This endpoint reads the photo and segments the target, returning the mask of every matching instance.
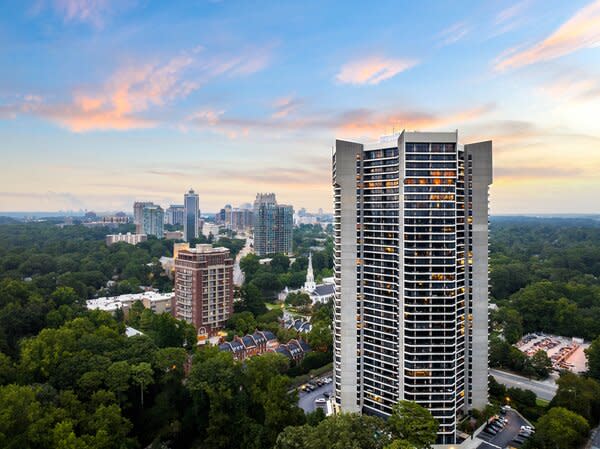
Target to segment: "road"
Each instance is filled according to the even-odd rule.
[[[488,435],[487,433],[483,432],[477,435],[479,439],[483,439],[486,441],[479,446],[478,449],[493,449],[504,448],[517,436],[520,431],[520,427],[524,425],[530,424],[513,411],[509,411],[506,415],[508,419],[508,424],[498,433],[494,436]]]
[[[244,275],[240,267],[239,263],[241,259],[248,254],[252,252],[251,243],[252,245],[252,240],[250,237],[246,237],[245,247],[239,252],[235,260],[233,273],[233,277],[234,285],[238,286],[242,286],[244,282]]]
[[[539,398],[546,400],[552,400],[557,391],[557,387],[553,380],[549,379],[544,381],[533,380],[507,372],[491,369],[490,374],[495,378],[497,382],[508,387],[514,387],[533,391]]]
[[[324,397],[324,393],[332,394],[333,390],[333,382],[320,387],[316,389],[311,392],[300,392],[299,397],[298,406],[303,409],[305,413],[309,413],[315,410],[315,400],[321,397]]]

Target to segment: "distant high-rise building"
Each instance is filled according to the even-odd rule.
[[[184,225],[185,209],[184,205],[175,205],[171,204],[168,209],[167,207],[166,214],[166,223],[170,225]]]
[[[144,206],[143,211],[143,215],[141,227],[141,234],[145,234],[149,236],[154,236],[158,238],[163,238],[164,226],[164,210],[160,206],[153,204]]]
[[[136,233],[142,233],[143,214],[143,210],[145,206],[154,204],[151,202],[145,202],[135,201],[133,207],[133,214],[134,218],[133,222],[136,227]]]
[[[175,258],[174,307],[176,317],[193,324],[196,328],[199,335],[213,335],[218,331],[222,329],[233,312],[233,261],[227,248],[214,248],[209,244],[204,244],[188,249],[179,249]]]
[[[471,409],[484,409],[488,400],[488,192],[492,179],[492,141],[459,145],[457,132],[439,133],[404,132],[398,135],[367,145],[337,140],[333,160],[333,177],[335,224],[334,268],[336,288],[334,303],[334,400],[342,411],[389,416],[395,403],[401,400],[415,401],[429,410],[439,423],[438,443],[457,443],[457,422]]]
[[[254,251],[259,256],[263,256],[278,253],[291,254],[293,245],[293,207],[289,205],[278,205],[274,193],[264,194],[258,193],[254,205]]]
[[[200,214],[199,207],[199,196],[191,188],[184,196],[184,208],[185,212],[184,223],[184,240],[190,241],[199,237],[199,218]]]

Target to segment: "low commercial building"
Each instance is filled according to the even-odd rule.
[[[129,309],[136,301],[140,301],[145,307],[159,314],[164,313],[172,313],[172,304],[174,296],[173,292],[165,293],[161,293],[151,291],[135,294],[128,294],[111,297],[104,297],[87,300],[86,305],[87,309],[92,310],[101,310],[110,312],[114,312],[118,309],[122,309],[126,315]]]
[[[147,241],[147,234],[134,234],[130,233],[124,234],[120,233],[118,234],[110,234],[106,236],[106,245],[109,246],[119,242],[123,242],[129,244],[136,245],[141,242]]]

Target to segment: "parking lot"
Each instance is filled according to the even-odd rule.
[[[319,387],[316,383],[317,378],[311,382],[317,387],[310,391],[303,391],[300,389],[298,394],[299,394],[298,406],[303,409],[305,413],[309,413],[315,411],[315,400],[322,398],[329,398],[333,391],[333,381],[325,382]],[[330,377],[326,375],[321,379]]]
[[[479,445],[479,449],[491,449],[506,448],[507,446],[518,447],[522,446],[522,444],[517,444],[512,441],[518,436],[522,425],[523,427],[530,424],[517,413],[512,410],[508,410],[505,416],[508,420],[508,422],[501,431],[494,435],[490,435],[484,431],[481,432],[476,436],[480,439],[484,440],[485,442]]]

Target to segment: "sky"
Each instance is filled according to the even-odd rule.
[[[216,212],[224,205],[252,202],[256,192],[276,192],[278,201],[311,210],[332,210],[331,151],[336,138],[367,142],[402,129],[428,131],[458,129],[461,143],[494,140],[494,183],[491,189],[491,214],[558,213],[600,213],[600,0],[432,1],[276,1],[24,0],[0,2],[0,211],[52,211],[61,210],[130,211],[134,200],[152,200],[164,206],[183,202],[183,193],[192,186],[199,194],[202,212]]]

